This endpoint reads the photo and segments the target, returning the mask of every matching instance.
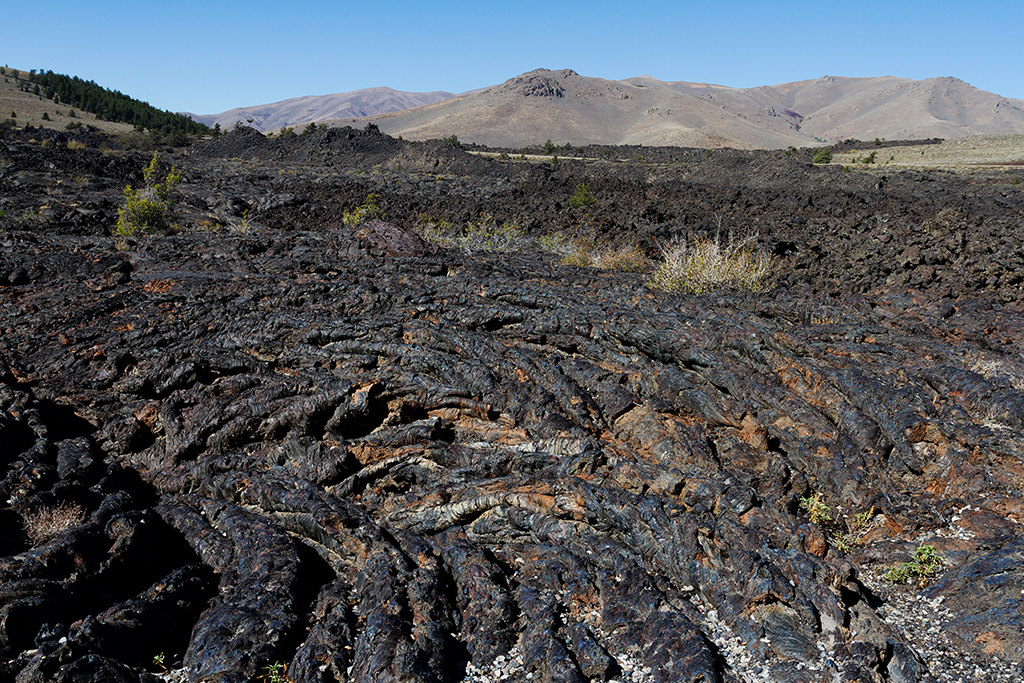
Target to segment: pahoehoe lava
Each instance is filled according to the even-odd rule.
[[[1024,649],[1022,506],[1024,502],[1024,318],[1024,193],[1001,173],[818,168],[801,153],[665,150],[611,150],[629,162],[560,160],[557,165],[488,160],[438,142],[412,143],[365,131],[323,129],[305,138],[271,141],[245,128],[167,157],[186,175],[178,194],[180,234],[119,240],[110,237],[122,187],[139,181],[148,158],[80,133],[86,149],[68,149],[69,133],[8,131],[0,142],[0,191],[6,216],[0,228],[0,681],[155,681],[158,658],[190,681],[248,682],[279,661],[292,681],[458,681],[516,650],[533,682],[624,680],[626,659],[651,681],[935,681],[928,629],[906,630],[885,617],[889,593],[911,594],[948,611],[939,626],[956,651],[1004,675],[1019,675]],[[715,230],[717,217],[775,254],[767,293],[665,294],[646,287],[644,275],[561,266],[551,255],[466,253],[432,248],[410,232],[420,213],[467,221],[487,213],[537,231],[580,227],[566,200],[580,181],[599,198],[589,218],[608,241],[633,236],[651,250],[686,232]],[[931,582],[891,588],[868,580],[932,544],[945,565]],[[82,506],[84,520],[35,547],[21,531],[26,515],[64,503]],[[342,226],[341,214],[377,192],[391,228],[375,232]],[[814,524],[800,500],[815,496],[830,505],[834,527]],[[203,218],[247,228],[204,232],[193,227]]]

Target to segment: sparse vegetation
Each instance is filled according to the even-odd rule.
[[[262,683],[287,683],[291,681],[291,678],[287,676],[287,664],[280,661],[267,665],[263,669],[263,673],[256,679]]]
[[[873,518],[876,512],[876,509],[873,505],[869,510],[856,514],[853,519],[849,524],[851,531],[858,532],[865,530]]]
[[[450,221],[432,219],[428,217],[422,217],[419,232],[424,240],[444,247],[455,248],[471,253],[479,251],[490,252],[514,252],[530,248],[534,245],[521,227],[512,223],[499,223],[491,216],[487,216],[475,223],[471,223],[461,230],[457,229]]]
[[[26,534],[33,546],[37,546],[73,527],[80,525],[85,517],[85,510],[77,504],[71,503],[63,503],[52,507],[45,507],[24,516],[23,526]]]
[[[812,158],[812,162],[815,164],[827,164],[831,162],[832,158],[832,149],[827,147],[823,147],[816,150]]]
[[[171,193],[173,189],[181,180],[182,174],[173,168],[164,178],[162,182],[157,181],[160,170],[160,154],[156,152],[144,172],[145,187],[136,189],[129,185],[124,188],[124,205],[118,209],[118,218],[115,234],[120,237],[129,237],[170,231],[173,227],[174,208]]]
[[[877,152],[873,151],[862,159],[862,163],[867,164],[875,164],[877,157]]]
[[[346,227],[355,227],[367,221],[375,219],[381,219],[385,216],[378,204],[380,195],[372,193],[366,196],[365,202],[350,212],[346,211],[343,215],[343,222]]]
[[[639,246],[633,243],[611,246],[601,247],[593,235],[566,237],[557,233],[541,237],[538,242],[542,250],[561,256],[559,264],[626,272],[648,272],[651,268],[651,261]]]
[[[648,272],[651,267],[651,261],[638,245],[630,243],[614,247],[599,249],[592,256],[590,266],[600,269],[627,272]]]
[[[581,183],[576,186],[574,193],[569,200],[569,205],[574,209],[584,209],[589,207],[596,203],[596,199],[591,192],[587,183]]]
[[[442,141],[450,146],[457,148],[461,146],[460,142],[457,136],[453,134],[453,135],[443,138],[442,137]]]
[[[764,289],[763,280],[770,271],[770,255],[751,246],[752,238],[723,244],[716,234],[715,239],[699,237],[690,244],[683,242],[664,250],[661,262],[654,272],[649,283],[652,288],[679,293],[705,293],[719,289],[731,289],[756,292]]]
[[[805,509],[809,515],[811,522],[817,526],[823,528],[832,522],[831,511],[830,507],[822,500],[820,493],[816,493],[812,496],[804,497],[800,499],[801,507]]]
[[[913,559],[889,569],[881,578],[896,584],[904,584],[910,579],[919,579],[919,584],[922,588],[928,579],[936,574],[943,563],[943,559],[938,555],[933,545],[922,545],[915,550]]]

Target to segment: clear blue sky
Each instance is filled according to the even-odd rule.
[[[45,69],[82,77],[164,109],[206,114],[306,95],[321,95],[383,85],[406,91],[463,91],[496,84],[534,68],[570,68],[586,76],[614,79],[649,74],[657,78],[749,87],[816,78],[823,75],[860,77],[890,75],[918,79],[950,75],[1006,97],[1024,99],[1024,0],[851,0],[813,1],[731,0],[606,2],[546,1],[371,1],[244,2],[178,0],[173,2],[49,0],[40,7],[23,1],[4,6],[0,62],[19,69]]]

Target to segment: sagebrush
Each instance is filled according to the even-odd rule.
[[[715,240],[700,236],[691,243],[684,242],[663,250],[662,261],[652,275],[650,284],[653,288],[678,293],[705,293],[721,289],[729,289],[755,292],[764,290],[764,280],[770,272],[770,255],[752,245],[754,238],[725,244],[716,236]]]

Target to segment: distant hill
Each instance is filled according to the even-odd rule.
[[[209,132],[207,127],[180,114],[159,110],[145,102],[130,97],[120,92],[100,86],[94,82],[49,71],[23,71],[3,67],[2,74],[5,84],[40,101],[48,101],[51,108],[62,107],[68,110],[75,109],[93,114],[98,119],[171,134],[186,135],[197,135]]]
[[[298,127],[329,119],[358,118],[418,107],[451,98],[454,94],[447,92],[416,93],[399,91],[386,87],[376,87],[349,92],[319,96],[306,96],[269,104],[235,108],[218,114],[202,115],[189,115],[196,121],[211,126],[218,124],[224,129],[231,129],[239,120],[265,133],[284,127]]]
[[[571,70],[533,70],[492,87],[455,95],[449,92],[412,93],[380,87],[322,96],[305,96],[271,104],[242,107],[211,115],[178,114],[157,110],[149,105],[77,77],[6,69],[0,100],[18,116],[17,125],[65,126],[77,123],[74,113],[93,112],[86,122],[124,122],[109,127],[137,126],[178,137],[206,133],[206,126],[228,129],[240,121],[262,132],[321,123],[362,127],[371,122],[390,135],[416,140],[457,136],[461,141],[516,149],[550,140],[559,146],[584,144],[756,148],[802,147],[847,140],[957,138],[981,134],[1024,134],[1024,100],[1004,98],[949,76],[916,81],[892,76],[857,78],[825,76],[818,79],[744,89],[711,84],[659,80],[647,75],[617,81],[582,76]]]
[[[550,139],[555,143],[672,145],[698,147],[778,148],[807,146],[849,139],[887,139],[953,138],[976,134],[1024,133],[1024,100],[1009,99],[980,90],[956,78],[937,78],[919,81],[894,77],[858,78],[824,77],[814,80],[744,89],[708,84],[665,82],[646,76],[614,81],[581,76],[570,69],[555,71],[539,69],[513,78],[500,85],[408,110],[340,120],[331,123],[360,126],[372,121],[384,132],[413,140],[456,136],[464,142],[516,148]]]
[[[898,77],[850,78],[826,76],[819,79],[745,89],[735,89],[680,82],[661,82],[649,77],[630,79],[626,82],[647,84],[694,96],[721,106],[730,113],[767,128],[789,128],[811,138],[833,141],[853,138],[867,140],[878,138],[891,139],[957,138],[977,134],[1024,133],[1024,100],[1014,100],[981,90],[951,76],[917,81]]]

